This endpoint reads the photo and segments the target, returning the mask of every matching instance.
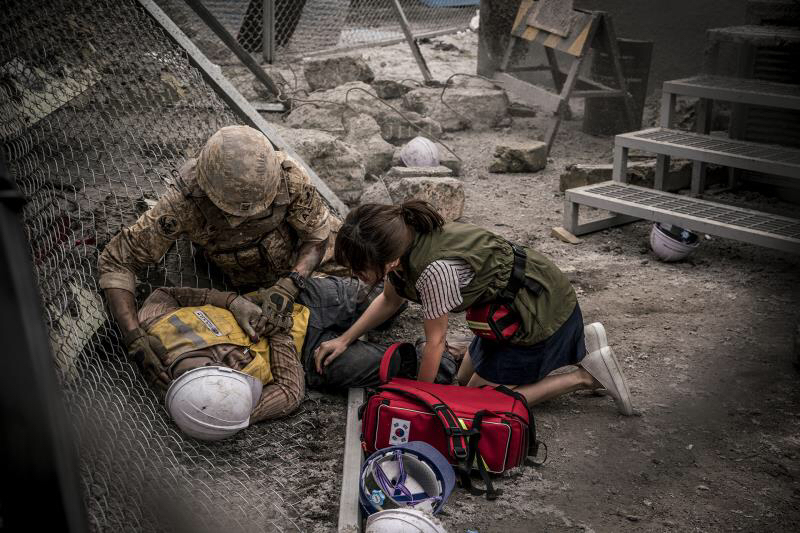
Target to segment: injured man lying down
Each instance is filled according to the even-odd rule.
[[[139,365],[151,383],[166,389],[166,407],[171,417],[184,433],[201,440],[220,440],[231,436],[252,423],[289,415],[301,404],[307,386],[312,389],[329,390],[345,390],[350,387],[373,387],[379,385],[379,367],[386,346],[358,340],[320,373],[316,370],[313,354],[320,343],[336,337],[351,326],[381,289],[377,287],[367,295],[368,287],[354,279],[328,276],[310,278],[294,304],[291,329],[288,334],[280,333],[255,339],[241,327],[237,319],[247,315],[247,306],[252,305],[252,317],[261,312],[257,291],[240,297],[236,294],[209,289],[177,288],[158,288],[152,292],[141,307],[138,316],[155,357],[139,358]],[[442,358],[437,383],[452,383],[457,369],[457,363],[453,356],[458,350],[449,346]],[[422,353],[423,345],[418,343],[418,355]]]

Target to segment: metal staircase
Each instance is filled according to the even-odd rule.
[[[715,136],[710,134],[711,109],[715,100],[790,110],[800,110],[800,85],[709,75],[665,82],[663,86],[660,126],[615,136],[613,181],[566,190],[563,226],[576,236],[641,219],[673,224],[693,230],[800,254],[800,220],[720,204],[695,198],[705,190],[705,172],[707,163],[779,176],[795,186],[800,186],[800,149]],[[709,29],[712,52],[716,53],[715,43],[721,41],[754,39],[774,45],[781,42],[794,43],[800,40],[800,29],[765,26]],[[626,166],[630,148],[657,154],[655,189],[649,189],[628,184]],[[670,156],[693,160],[691,196],[663,192],[664,179]],[[695,133],[673,129],[676,96],[698,97]],[[585,223],[579,223],[579,205],[584,205],[610,211],[613,216]]]

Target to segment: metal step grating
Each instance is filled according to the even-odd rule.
[[[726,224],[744,229],[761,231],[800,241],[800,220],[792,219],[714,203],[703,200],[675,195],[670,193],[613,183],[606,183],[579,189],[580,192],[633,203],[643,206],[669,211],[683,215]]]
[[[623,138],[640,139],[647,140],[700,150],[717,152],[728,155],[761,159],[783,163],[800,165],[800,150],[785,148],[769,145],[762,145],[745,141],[739,141],[722,138],[715,138],[700,134],[660,128],[654,128],[617,136]]]
[[[699,76],[667,82],[668,83],[711,88],[720,88],[731,91],[737,91],[769,94],[773,95],[800,98],[800,85],[785,84],[753,79],[728,77],[708,75],[701,75]]]

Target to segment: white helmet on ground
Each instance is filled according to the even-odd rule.
[[[184,433],[199,440],[210,441],[220,440],[231,436],[249,425],[250,414],[259,401],[262,390],[262,383],[252,376],[226,367],[216,366],[205,366],[188,371],[181,375],[171,383],[166,396],[166,408],[174,422]]]
[[[438,148],[436,144],[429,139],[421,136],[418,136],[413,139],[403,146],[400,152],[400,158],[407,167],[433,167],[438,166],[440,161]]]
[[[366,525],[365,533],[448,533],[442,524],[432,516],[419,510],[406,508],[402,509],[393,509],[378,512],[369,516]]]
[[[698,235],[688,230],[673,225],[667,224],[655,223],[651,229],[650,240],[651,249],[662,261],[669,262],[679,261],[685,258],[699,246],[699,239]]]

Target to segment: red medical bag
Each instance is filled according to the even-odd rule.
[[[497,495],[486,472],[500,473],[523,464],[528,456],[536,458],[539,443],[536,439],[534,420],[525,400],[520,394],[505,387],[471,387],[435,384],[397,377],[389,379],[389,371],[393,357],[417,358],[414,346],[407,343],[396,343],[385,352],[380,370],[381,385],[370,395],[361,409],[362,427],[362,445],[367,455],[379,449],[412,441],[423,441],[435,447],[455,466],[466,488],[470,490],[469,472],[476,467],[485,482],[487,498],[494,499]]]

